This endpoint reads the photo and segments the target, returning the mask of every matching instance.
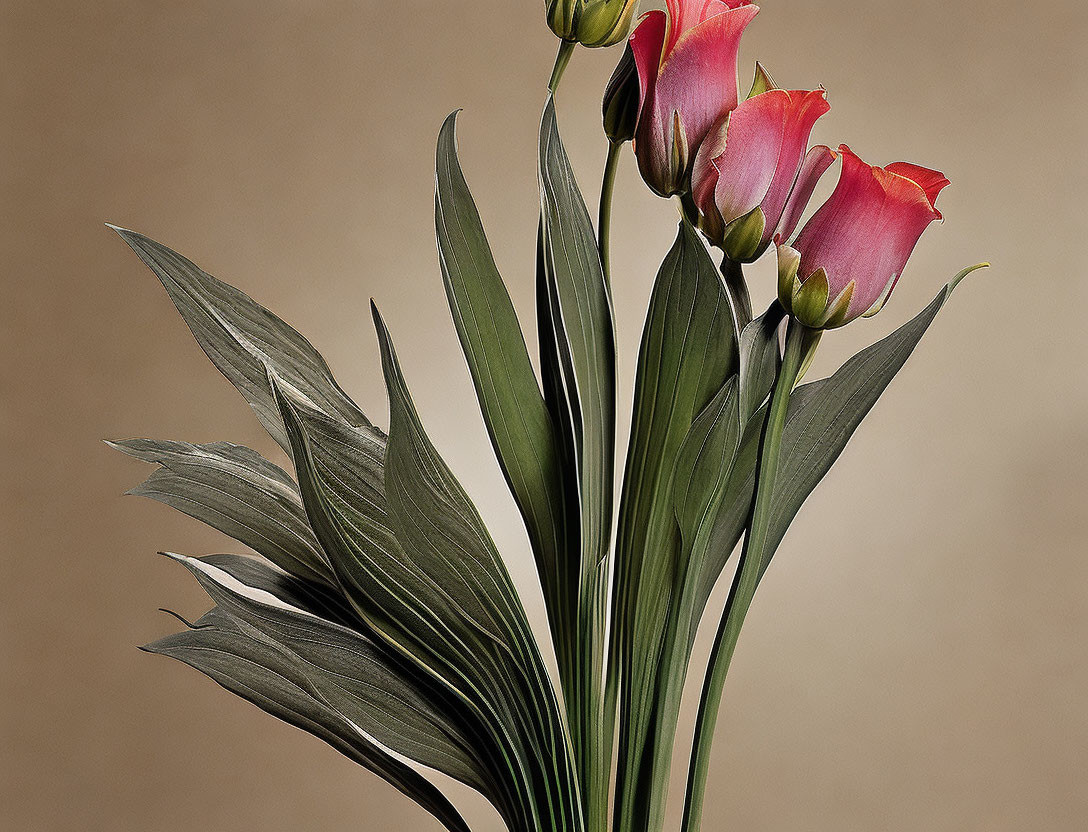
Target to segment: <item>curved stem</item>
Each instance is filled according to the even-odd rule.
[[[603,272],[606,285],[610,285],[610,237],[611,211],[615,180],[622,143],[610,140],[605,163],[599,207],[598,224],[598,244]]]
[[[778,374],[760,449],[760,458],[753,509],[743,550],[717,634],[702,692],[688,774],[688,783],[682,828],[683,832],[699,832],[711,747],[724,683],[744,619],[750,607],[759,577],[761,565],[769,554],[766,550],[772,509],[772,498],[790,396],[801,370],[815,348],[819,332],[807,328],[791,318],[788,325],[784,356]]]
[[[555,95],[565,70],[577,45],[576,41],[561,40],[555,62],[548,85],[549,94]]]

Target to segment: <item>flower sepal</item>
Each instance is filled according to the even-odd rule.
[[[820,330],[838,328],[847,322],[850,303],[855,287],[853,280],[832,298],[830,282],[825,269],[818,269],[802,283],[798,274],[801,259],[800,252],[786,245],[779,245],[778,250],[778,268],[779,272],[778,289],[779,301],[783,308],[800,323],[813,330]]]
[[[753,83],[746,98],[750,99],[767,91],[780,89],[765,68],[759,61],[757,61]]]
[[[729,258],[741,263],[753,262],[764,250],[763,240],[766,223],[766,218],[761,208],[757,207],[750,212],[726,225],[722,237],[721,248]]]

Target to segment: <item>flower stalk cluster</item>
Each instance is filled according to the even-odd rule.
[[[967,268],[909,322],[853,357],[829,378],[801,385],[823,334],[883,309],[926,228],[941,217],[935,202],[949,180],[936,170],[905,162],[872,167],[845,145],[811,144],[830,109],[825,89],[781,89],[760,63],[748,95],[739,92],[737,62],[741,38],[760,10],[747,0],[671,0],[637,20],[633,0],[546,0],[546,23],[560,40],[540,128],[534,361],[457,157],[454,113],[441,128],[436,155],[435,228],[443,287],[498,464],[523,519],[542,590],[558,676],[553,680],[505,562],[470,498],[427,435],[384,319],[373,309],[389,403],[389,432],[379,429],[339,385],[313,345],[281,319],[174,251],[134,231],[115,229],[159,278],[208,357],[235,386],[291,461],[293,475],[247,447],[133,439],[113,446],[160,468],[135,492],[168,503],[232,536],[255,555],[172,556],[192,572],[216,605],[191,626],[144,648],[187,663],[275,716],[316,735],[417,802],[452,832],[470,829],[455,806],[418,769],[435,769],[485,795],[511,832],[663,832],[683,688],[691,677],[703,683],[684,793],[683,832],[700,830],[713,738],[728,670],[758,587],[794,516],[927,330]],[[615,272],[610,258],[613,194],[627,143],[651,193],[676,200],[681,214],[675,242],[656,274],[636,367],[634,403],[619,500],[614,500],[618,418],[613,296],[637,282]],[[595,228],[561,140],[554,97],[575,50],[622,44],[622,55],[603,96],[602,117],[607,149]],[[692,649],[713,588],[724,575],[731,587],[708,664],[695,666]],[[755,316],[744,267],[773,251],[778,265],[776,300]],[[838,184],[822,206],[808,210],[820,180],[838,162]]]

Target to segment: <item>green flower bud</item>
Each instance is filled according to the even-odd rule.
[[[626,38],[638,5],[638,0],[546,0],[546,14],[549,26],[556,35],[564,40],[577,42],[589,47],[606,47],[620,42]]]
[[[545,0],[547,21],[549,26],[555,35],[565,40],[576,41],[576,22],[584,4],[584,0]]]
[[[591,48],[612,46],[626,39],[638,5],[638,0],[587,0],[577,22],[576,30],[577,40],[584,45]]]
[[[637,69],[632,50],[627,45],[619,62],[606,87],[603,100],[603,121],[604,131],[609,140],[616,143],[631,141],[634,136],[639,113],[640,91]]]

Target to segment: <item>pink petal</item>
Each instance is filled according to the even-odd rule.
[[[672,114],[679,111],[688,146],[697,149],[712,125],[738,105],[737,61],[740,39],[745,29],[758,12],[758,6],[745,5],[711,17],[683,34],[666,57],[659,74],[654,94],[652,131],[658,134],[662,148],[666,148],[665,137],[671,135]]]
[[[790,100],[789,92],[774,89],[743,102],[730,114],[724,152],[714,160],[719,173],[715,193],[715,202],[724,222],[728,223],[748,213],[762,204],[774,179],[783,143],[785,112]],[[791,184],[795,173],[791,172]]]
[[[666,58],[681,36],[695,26],[711,17],[741,6],[749,4],[749,0],[666,0],[669,22],[669,33],[665,50],[663,54]]]
[[[630,35],[629,43],[636,65],[640,88],[639,114],[641,118],[648,100],[652,95],[659,71],[667,23],[665,12],[654,10],[645,14]]]
[[[798,276],[804,280],[820,267],[826,271],[833,297],[853,280],[855,287],[847,318],[851,319],[864,313],[880,298],[889,281],[897,280],[923,231],[938,215],[920,184],[895,173],[867,165],[845,145],[841,145],[843,168],[836,190],[805,226],[794,245],[803,254]]]
[[[715,160],[724,152],[726,146],[727,132],[731,114],[727,115],[713,126],[699,147],[692,170],[692,197],[697,207],[704,216],[710,216],[718,211],[715,204],[715,192],[720,173]]]
[[[812,91],[788,91],[788,102],[784,109],[784,119],[781,145],[774,176],[762,201],[763,212],[767,220],[763,244],[770,242],[780,221],[802,165],[815,122],[830,110],[825,91],[820,89]]]
[[[774,240],[785,244],[792,235],[820,179],[837,157],[836,152],[825,146],[819,145],[809,150],[803,161],[795,183],[784,208],[780,222],[774,232]]]
[[[939,193],[951,183],[943,173],[920,166],[905,162],[896,162],[886,166],[885,170],[915,182],[922,188],[931,206],[935,207],[935,203]]]

